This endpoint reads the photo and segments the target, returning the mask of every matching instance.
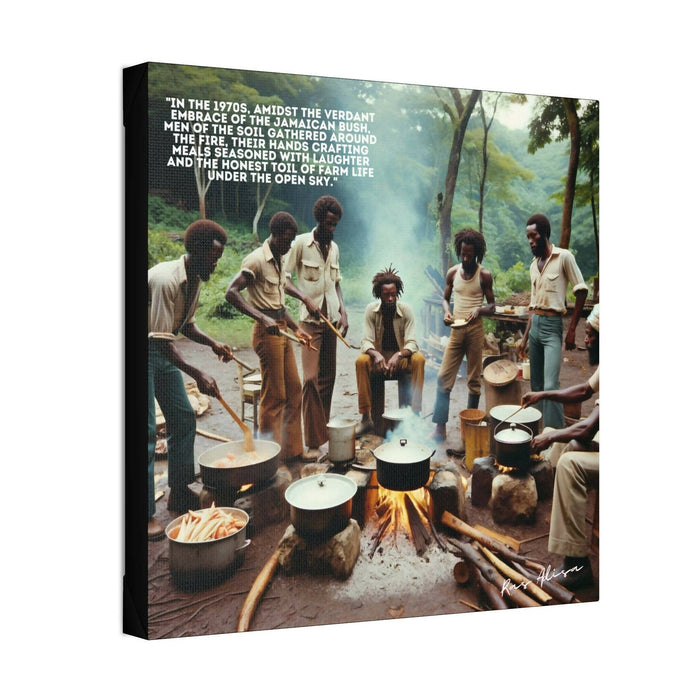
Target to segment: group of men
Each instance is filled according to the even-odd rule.
[[[349,325],[341,287],[340,253],[333,234],[344,213],[334,196],[320,196],[313,208],[316,227],[300,235],[293,215],[278,211],[269,222],[270,236],[244,259],[224,295],[228,303],[255,321],[251,341],[259,359],[262,379],[259,412],[259,434],[280,444],[282,461],[315,461],[320,455],[320,449],[328,440],[328,429],[336,372],[337,339],[346,337]],[[153,486],[156,430],[155,399],[161,407],[166,423],[168,451],[169,510],[179,513],[198,506],[188,486],[194,479],[195,417],[185,391],[182,372],[192,377],[203,395],[220,396],[215,380],[186,361],[173,342],[178,333],[207,346],[225,363],[233,359],[232,348],[209,337],[195,325],[195,312],[201,283],[208,280],[222,254],[228,236],[217,223],[203,219],[192,224],[185,233],[185,253],[179,260],[160,263],[149,270],[149,467],[149,539],[158,539],[165,533],[155,517]],[[532,447],[569,441],[561,404],[570,400],[572,389],[559,391],[559,372],[562,354],[563,317],[567,313],[566,294],[570,285],[576,298],[565,346],[573,349],[576,329],[588,291],[572,253],[551,244],[549,220],[539,213],[527,220],[526,233],[532,252],[530,313],[520,351],[529,353],[532,391],[523,398],[524,405],[541,405],[548,436],[536,436]],[[455,234],[454,249],[459,262],[447,271],[443,300],[444,322],[452,327],[438,375],[433,417],[435,441],[445,441],[450,397],[462,360],[467,359],[468,407],[478,407],[481,393],[482,350],[484,345],[483,316],[495,310],[492,274],[482,266],[487,244],[482,233],[466,227]],[[417,344],[415,315],[410,305],[400,300],[405,284],[392,265],[375,274],[372,283],[373,300],[365,309],[360,353],[355,362],[360,419],[358,435],[375,429],[372,419],[372,383],[394,378],[402,380],[410,387],[404,399],[417,415],[421,412],[425,359]],[[560,479],[558,469],[553,510],[563,513],[559,520],[553,516],[550,549],[571,558],[564,561],[584,583],[590,574],[590,565],[583,561],[579,532],[566,532],[568,519],[577,519],[581,498],[574,505],[563,496],[574,487]],[[298,324],[287,309],[286,295],[301,301]],[[302,372],[300,380],[291,338],[299,342]]]

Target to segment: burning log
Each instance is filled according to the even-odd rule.
[[[426,529],[418,512],[409,495],[410,494],[404,494],[404,505],[407,515],[412,539],[418,555],[421,557],[430,542],[430,534]]]
[[[386,530],[392,519],[392,515],[391,512],[387,512],[373,536],[374,542],[368,556],[371,559],[376,551],[383,537]]]

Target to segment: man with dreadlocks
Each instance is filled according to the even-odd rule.
[[[448,419],[450,394],[455,382],[460,366],[465,355],[467,359],[468,408],[478,408],[481,392],[482,351],[484,343],[484,333],[481,315],[494,312],[495,306],[492,274],[480,265],[487,249],[483,233],[466,227],[455,234],[454,249],[461,262],[448,270],[443,298],[444,324],[453,326],[443,356],[437,380],[437,389],[432,421],[437,425],[432,438],[440,442],[446,440],[446,424]],[[454,310],[449,306],[454,291]],[[485,297],[487,304],[482,306]]]
[[[371,381],[378,379],[400,379],[410,375],[411,396],[410,403],[414,413],[421,413],[425,358],[419,350],[416,340],[415,316],[409,304],[398,301],[405,288],[394,267],[390,266],[375,274],[372,283],[372,292],[376,300],[366,306],[361,347],[362,353],[355,362],[358,391],[358,405],[362,420],[357,432],[359,435],[375,430],[372,417]]]

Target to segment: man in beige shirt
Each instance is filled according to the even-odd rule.
[[[559,378],[562,356],[563,319],[567,312],[566,293],[570,284],[576,299],[565,343],[568,350],[574,349],[576,328],[586,299],[588,290],[575,259],[571,251],[553,246],[550,240],[550,222],[543,214],[536,214],[527,219],[526,234],[534,257],[530,267],[531,288],[530,311],[527,325],[520,347],[521,357],[528,348],[530,364],[530,383],[533,391],[550,391],[559,389]],[[544,399],[541,404],[544,426],[562,428],[565,424],[563,408],[559,403]]]
[[[279,332],[290,328],[302,344],[310,343],[310,336],[299,328],[286,309],[285,302],[287,279],[284,270],[284,257],[288,252],[298,231],[295,219],[288,212],[277,212],[270,221],[270,237],[242,261],[241,269],[228,287],[226,298],[233,306],[256,321],[252,340],[254,349],[259,358],[262,379],[259,424],[259,431],[262,438],[274,440],[281,448],[280,458],[285,462],[303,458],[303,443],[301,425],[301,387],[293,348],[288,337]],[[247,300],[242,293],[245,289]]]
[[[320,316],[320,313],[333,324],[344,338],[348,330],[348,321],[341,289],[341,277],[338,245],[333,239],[334,232],[342,216],[342,206],[333,196],[321,196],[315,203],[313,211],[317,226],[310,232],[297,236],[286,259],[286,270],[291,279],[292,274],[296,277],[296,287],[290,283],[286,291],[292,296],[297,296],[296,289],[302,292],[301,300],[305,305],[300,308],[300,323],[302,330],[311,336],[314,350],[304,346],[301,350],[301,358],[303,375],[302,396],[302,411],[305,441],[310,455],[321,456],[318,448],[328,441],[327,425],[329,420],[336,372],[337,335]]]
[[[390,267],[377,273],[373,279],[373,296],[378,300],[366,306],[361,347],[362,353],[356,360],[356,375],[358,390],[358,407],[362,418],[358,431],[360,435],[375,429],[372,413],[372,401],[371,382],[387,379],[410,379],[409,397],[407,402],[415,413],[421,413],[425,359],[417,344],[414,312],[409,305],[397,300],[403,291],[403,282],[394,269]]]

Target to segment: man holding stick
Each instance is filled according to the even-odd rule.
[[[312,344],[318,351],[302,346],[301,357],[303,375],[302,396],[302,411],[305,440],[309,456],[320,457],[319,447],[328,441],[327,425],[329,420],[336,373],[336,356],[338,333],[343,339],[348,332],[348,321],[342,295],[338,245],[333,239],[334,232],[342,216],[342,207],[334,197],[326,195],[319,198],[314,204],[313,211],[317,226],[310,232],[297,236],[286,259],[286,270],[289,276],[296,275],[296,288],[288,281],[287,293],[297,297],[297,289],[302,292],[300,299],[305,304],[300,311],[300,326],[311,338]]]
[[[239,272],[229,285],[225,297],[234,307],[255,320],[252,340],[254,349],[259,358],[262,378],[259,425],[260,434],[279,444],[281,448],[280,459],[287,461],[304,458],[301,422],[301,387],[295,358],[290,338],[296,338],[301,344],[310,345],[311,337],[297,326],[285,306],[286,275],[284,271],[284,257],[290,249],[298,230],[296,220],[288,212],[277,212],[270,221],[270,237],[243,260]],[[247,300],[242,293],[245,289],[247,294]]]

